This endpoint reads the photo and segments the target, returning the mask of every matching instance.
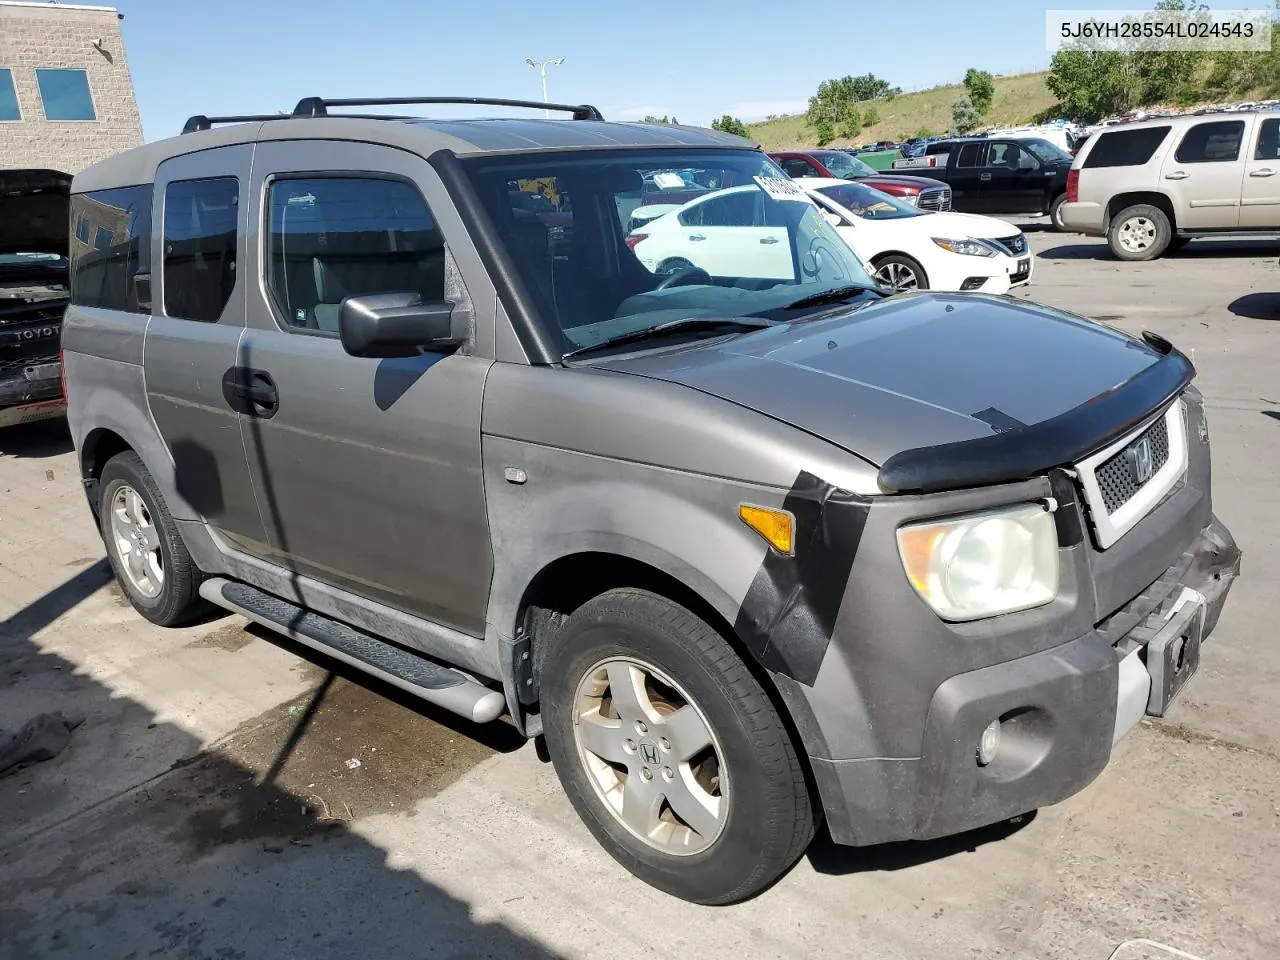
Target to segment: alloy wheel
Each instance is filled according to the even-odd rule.
[[[647,845],[663,853],[680,856],[698,853],[712,845],[723,831],[728,813],[728,781],[721,747],[704,713],[677,682],[653,665],[631,657],[611,657],[592,666],[578,683],[573,702],[574,735],[579,759],[601,803],[620,824]]]
[[[891,261],[882,265],[876,270],[875,277],[883,284],[890,287],[896,291],[906,291],[919,289],[919,281],[915,271],[905,264],[897,261]]]
[[[164,570],[160,534],[142,497],[134,488],[122,483],[116,490],[110,504],[110,531],[120,565],[130,584],[138,594],[150,599],[159,596],[164,584]]]

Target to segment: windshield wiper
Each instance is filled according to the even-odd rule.
[[[669,321],[652,327],[615,336],[596,343],[576,348],[564,354],[561,359],[566,360],[595,351],[685,332],[709,331],[738,332],[765,328],[773,325],[773,321],[756,317],[693,317]]]
[[[804,297],[787,304],[786,309],[799,309],[807,307],[839,302],[852,299],[864,293],[874,292],[874,288],[861,285],[844,285]]]

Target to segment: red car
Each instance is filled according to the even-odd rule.
[[[879,172],[850,154],[840,150],[821,150],[773,152],[768,155],[792,178],[814,177],[853,180],[916,205],[923,210],[946,211],[951,209],[951,188],[944,182],[932,179],[912,176],[898,176]]]

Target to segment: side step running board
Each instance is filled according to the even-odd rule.
[[[473,680],[456,670],[438,664],[341,623],[245,584],[220,578],[204,581],[199,592],[206,600],[386,681],[412,694],[475,722],[488,722],[497,718],[506,708],[505,695]]]

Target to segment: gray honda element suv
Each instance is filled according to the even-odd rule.
[[[441,102],[308,100],[288,117],[191,118],[183,135],[120,154],[74,177],[71,212],[110,230],[109,246],[73,260],[64,341],[69,416],[89,501],[120,585],[143,617],[171,626],[226,608],[479,723],[502,717],[545,744],[570,800],[593,835],[634,875],[683,899],[723,904],[756,894],[797,860],[823,817],[836,843],[855,845],[937,837],[1012,818],[1080,791],[1144,714],[1163,715],[1195,670],[1239,567],[1239,550],[1211,510],[1209,434],[1188,358],[1156,335],[1136,338],[1061,311],[979,294],[887,295],[795,184],[750,142],[686,127],[606,123],[593,107],[557,107],[568,119],[421,120],[336,114],[339,108]]]

